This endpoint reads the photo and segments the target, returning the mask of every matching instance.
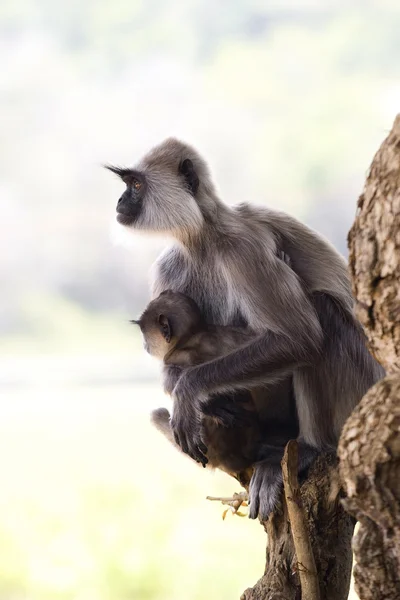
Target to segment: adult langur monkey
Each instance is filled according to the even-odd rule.
[[[168,139],[147,153],[134,169],[109,167],[127,186],[117,205],[117,221],[125,227],[171,235],[174,244],[158,258],[156,265],[152,296],[156,297],[167,288],[187,294],[199,305],[207,321],[223,325],[246,325],[259,334],[257,338],[227,355],[186,370],[182,375],[175,368],[165,374],[166,391],[173,391],[174,409],[171,424],[176,441],[184,451],[197,461],[206,462],[206,449],[200,435],[200,417],[203,403],[210,394],[268,385],[268,402],[272,401],[275,385],[287,377],[292,377],[300,430],[299,447],[301,467],[307,466],[318,452],[335,448],[344,422],[364,394],[385,372],[368,352],[363,332],[353,313],[353,300],[345,261],[325,239],[300,222],[284,213],[243,204],[230,208],[219,199],[206,163],[193,148],[175,139]],[[250,486],[250,516],[266,518],[277,502],[279,490],[271,481],[281,481],[280,456],[267,458],[256,465]],[[289,257],[289,264],[281,259],[282,253]]]

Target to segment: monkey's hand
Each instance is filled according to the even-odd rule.
[[[173,391],[179,380],[184,370],[180,367],[175,365],[165,365],[163,369],[163,380],[164,392],[169,395],[172,395]]]
[[[205,468],[208,461],[206,456],[207,448],[201,438],[201,414],[197,407],[196,392],[190,384],[190,381],[184,373],[173,390],[173,398],[174,402],[173,415],[171,421],[171,425],[176,443],[181,447],[182,451],[198,462],[202,463]]]

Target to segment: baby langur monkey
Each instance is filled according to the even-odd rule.
[[[259,460],[265,460],[271,452],[280,456],[287,441],[297,435],[297,419],[292,416],[295,412],[294,402],[290,407],[287,399],[290,395],[287,383],[283,383],[282,394],[283,402],[275,413],[268,410],[268,418],[264,418],[266,389],[262,388],[235,394],[218,395],[208,400],[207,407],[211,416],[202,414],[202,435],[207,451],[207,459],[202,463],[238,475],[239,480],[246,479],[245,472]],[[152,355],[163,360],[164,365],[175,366],[184,369],[227,354],[252,339],[255,334],[246,328],[210,325],[205,322],[197,304],[185,294],[169,291],[163,292],[149,304],[138,321],[132,321],[140,326],[144,339],[145,349]],[[175,443],[170,423],[170,415],[167,409],[161,408],[152,412],[152,422],[176,447],[181,448]]]

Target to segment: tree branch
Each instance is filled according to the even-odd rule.
[[[300,579],[302,595],[302,600],[320,600],[320,592],[318,578],[305,513],[303,508],[298,479],[298,449],[297,442],[293,440],[287,443],[282,461],[282,470],[285,496],[293,541],[297,560],[297,568]]]
[[[301,500],[308,523],[307,528],[316,567],[319,589],[324,600],[347,600],[349,591],[352,562],[351,541],[354,528],[354,521],[345,511],[336,498],[332,500],[332,480],[337,481],[337,458],[333,454],[320,456],[310,469],[307,479],[300,487]],[[283,502],[281,508],[275,511],[263,525],[268,536],[267,559],[265,573],[253,588],[246,589],[240,600],[297,600],[302,597],[300,578],[300,571],[303,567],[299,568],[289,522],[287,503]]]

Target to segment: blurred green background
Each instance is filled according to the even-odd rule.
[[[148,301],[148,269],[165,241],[141,236],[123,239],[114,222],[115,204],[122,190],[119,182],[99,166],[105,162],[132,164],[153,144],[172,134],[194,144],[207,156],[223,197],[229,203],[249,201],[287,210],[323,233],[345,254],[347,234],[370,161],[400,107],[400,3],[396,0],[345,1],[177,0],[85,0],[10,0],[0,3],[0,208],[0,600],[231,600],[262,576],[266,538],[259,524],[228,515],[222,522],[222,508],[206,501],[205,496],[238,492],[235,482],[222,474],[205,472],[174,451],[148,423],[150,408],[169,404],[160,387],[158,367],[146,354],[128,319],[137,316]]]

